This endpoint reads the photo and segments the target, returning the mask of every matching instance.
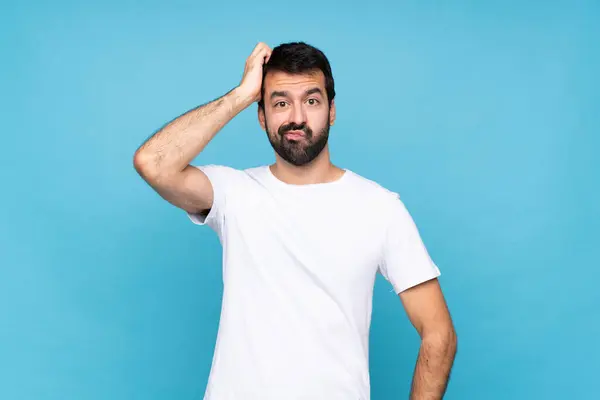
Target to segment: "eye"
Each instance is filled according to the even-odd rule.
[[[311,105],[315,105],[319,103],[319,100],[315,99],[316,98],[312,98],[308,100],[309,104]]]
[[[284,107],[286,103],[284,101],[280,101],[276,103],[275,102],[275,107]]]

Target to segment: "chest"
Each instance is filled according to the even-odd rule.
[[[249,192],[228,205],[229,212],[226,218],[228,242],[231,246],[243,247],[249,258],[259,264],[258,268],[271,268],[273,274],[294,274],[295,279],[302,279],[305,274],[328,285],[335,285],[348,291],[357,290],[372,280],[378,265],[383,235],[381,218],[377,217],[372,205],[358,197],[315,193],[279,193]]]

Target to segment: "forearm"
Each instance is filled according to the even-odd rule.
[[[435,400],[442,399],[446,389],[452,365],[455,357],[457,345],[456,336],[452,329],[446,333],[427,336],[423,336],[415,369],[412,385],[410,399],[413,400]]]
[[[135,157],[136,167],[142,169],[151,174],[168,174],[181,172],[206,146],[226,124],[244,109],[250,105],[252,101],[248,96],[243,94],[237,87],[221,97],[187,112],[167,124],[147,140],[137,151]]]

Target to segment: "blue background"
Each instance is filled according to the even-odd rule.
[[[155,130],[180,113],[224,94],[240,82],[245,60],[259,40],[272,45],[300,39],[321,48],[330,59],[336,81],[338,118],[331,135],[333,161],[400,193],[420,229],[425,242],[443,274],[441,281],[459,333],[459,349],[446,399],[568,399],[600,397],[596,377],[600,371],[599,210],[600,82],[599,2],[396,2],[370,1],[360,4],[226,2],[108,1],[91,3],[59,1],[2,3],[0,33],[1,188],[0,213],[0,399],[201,399],[207,380],[219,316],[221,288],[221,249],[214,232],[191,224],[183,212],[163,201],[133,170],[132,153]],[[419,341],[388,281],[377,278],[371,339],[372,399],[377,400],[407,398]],[[273,162],[273,152],[256,119],[256,106],[252,106],[227,125],[196,162],[222,164],[243,168]]]

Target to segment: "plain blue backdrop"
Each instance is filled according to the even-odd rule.
[[[208,376],[220,310],[221,282],[221,248],[214,232],[191,224],[183,212],[163,201],[133,170],[132,157],[138,146],[160,126],[185,111],[224,94],[240,82],[246,58],[259,40],[272,45],[301,39],[322,49],[331,61],[336,82],[338,119],[330,135],[333,161],[399,192],[416,222],[432,256],[442,271],[441,281],[457,328],[460,345],[446,399],[559,399],[600,398],[596,381],[600,369],[599,212],[600,56],[599,2],[428,2],[298,3],[145,1],[53,2],[1,3],[0,48],[1,177],[0,220],[0,400],[92,399],[201,399]],[[419,341],[388,281],[377,277],[371,335],[372,399],[407,399]],[[251,105],[227,126],[194,163],[216,163],[242,168],[271,163],[275,157]]]

